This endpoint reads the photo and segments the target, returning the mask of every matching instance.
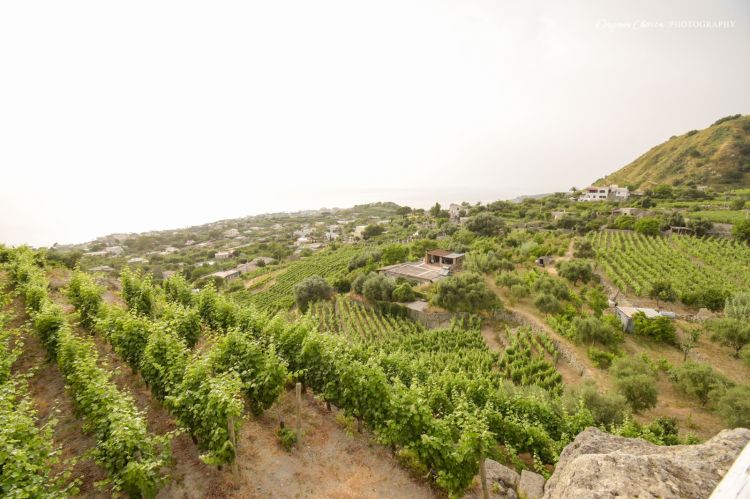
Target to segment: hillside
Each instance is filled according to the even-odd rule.
[[[750,186],[750,115],[722,118],[708,128],[699,131],[693,130],[679,136],[674,136],[664,143],[654,147],[628,165],[596,182],[596,185],[616,184],[638,189],[646,189],[658,184],[683,185],[705,185],[720,189],[731,187],[743,187]]]

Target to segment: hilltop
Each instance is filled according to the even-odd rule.
[[[647,189],[658,184],[694,186],[704,185],[720,189],[750,186],[750,116],[734,115],[719,119],[708,128],[701,130],[692,130],[682,135],[672,137],[667,141],[654,147],[628,165],[596,182],[596,185],[618,184],[636,189]]]

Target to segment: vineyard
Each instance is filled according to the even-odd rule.
[[[559,357],[559,353],[553,342],[545,333],[531,330],[524,328],[509,333],[510,339],[510,345],[506,348],[500,361],[499,366],[504,375],[515,383],[522,385],[535,385],[557,394],[562,394],[562,377],[555,367]],[[547,356],[551,357],[552,363],[548,360]]]
[[[337,277],[347,273],[349,260],[359,251],[355,248],[348,246],[337,250],[316,254],[291,263],[283,270],[275,275],[273,283],[265,289],[251,296],[250,301],[259,307],[272,313],[282,310],[287,310],[294,305],[293,287],[307,277],[318,275],[331,281]]]
[[[750,248],[735,241],[724,239],[698,238],[692,236],[650,237],[631,232],[606,231],[592,233],[589,237],[597,252],[597,260],[613,283],[623,290],[630,290],[639,296],[647,295],[653,282],[668,281],[683,301],[689,302],[691,295],[699,294],[708,289],[714,289],[726,294],[750,287]]]
[[[381,313],[371,307],[345,297],[337,296],[335,301],[320,301],[312,304],[308,313],[319,325],[319,330],[340,334],[354,341],[368,343],[404,333],[418,332],[422,330],[421,326],[409,319]]]

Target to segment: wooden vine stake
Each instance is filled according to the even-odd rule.
[[[231,463],[231,468],[233,476],[237,479],[238,475],[237,454],[238,448],[235,430],[234,418],[229,418],[228,423],[228,432],[230,441],[232,444],[235,451],[235,457]]]
[[[487,485],[486,475],[485,462],[485,458],[481,457],[479,465],[480,465],[480,478],[481,482],[483,499],[489,499],[489,493]]]
[[[301,437],[301,394],[302,384],[298,381],[295,386],[296,410],[296,431],[298,442]]]

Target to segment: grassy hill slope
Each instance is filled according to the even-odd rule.
[[[638,189],[647,189],[658,184],[683,185],[705,185],[721,189],[750,186],[750,115],[722,118],[706,129],[690,131],[680,136],[674,136],[666,142],[656,146],[626,166],[596,182],[597,185],[617,184]]]

